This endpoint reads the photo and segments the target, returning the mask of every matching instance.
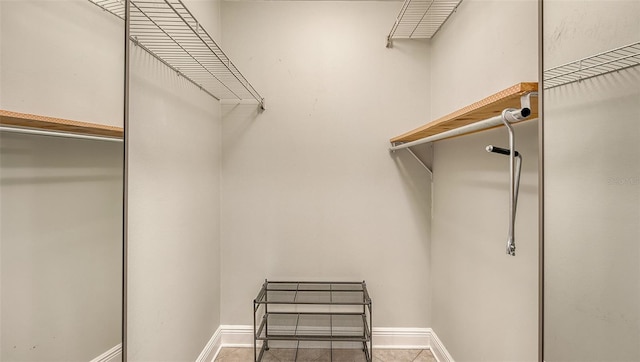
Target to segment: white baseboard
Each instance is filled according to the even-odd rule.
[[[454,360],[436,334],[432,331],[431,333],[430,348],[434,356],[438,362],[454,362]]]
[[[226,347],[253,347],[253,326],[249,325],[221,325],[220,328],[222,336],[222,345]]]
[[[118,362],[122,361],[122,344],[118,344],[103,353],[90,361],[91,362]]]
[[[373,328],[373,349],[430,349],[432,353],[438,362],[454,362],[454,360],[436,334],[431,328]]]
[[[197,358],[195,362],[213,362],[222,346],[222,337],[221,328],[219,327],[214,333],[213,335],[205,346],[203,350]]]
[[[435,333],[431,328],[385,328],[382,327],[373,329],[373,349],[430,349],[438,362],[455,362]],[[196,362],[212,362],[222,347],[253,347],[253,326],[249,325],[221,325],[218,329],[205,348]],[[209,360],[207,356],[212,356]]]
[[[432,332],[430,328],[390,328],[381,327],[377,328],[373,328],[373,345],[374,349],[428,349],[430,344],[430,337]]]

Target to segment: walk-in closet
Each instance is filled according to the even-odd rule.
[[[0,0],[0,361],[182,362],[335,361],[351,362],[640,361],[640,7],[640,2],[623,0],[566,1],[555,0]]]

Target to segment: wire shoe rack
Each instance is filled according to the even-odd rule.
[[[180,0],[130,0],[130,40],[185,78],[216,99],[255,100],[264,110],[264,99],[231,61],[224,52]],[[99,7],[124,20],[126,19],[126,0],[88,0]]]
[[[253,303],[254,361],[258,362],[263,360],[270,348],[294,349],[293,361],[309,361],[309,356],[303,356],[307,348],[319,342],[328,348],[328,356],[333,362],[338,349],[348,348],[363,353],[359,356],[367,362],[373,362],[372,327],[372,303],[365,282],[270,281],[266,279]],[[337,355],[335,360],[343,360]],[[265,358],[271,360],[272,356]]]
[[[636,42],[631,44],[617,48],[568,63],[545,70],[543,74],[543,84],[544,89],[549,89],[571,83],[576,82],[617,71],[636,66],[640,64],[640,42]]]

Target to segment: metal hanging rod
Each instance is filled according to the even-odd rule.
[[[631,44],[617,48],[555,67],[548,69],[543,72],[543,85],[544,89],[550,89],[556,87],[602,75],[636,66],[640,64],[640,42],[636,42]]]
[[[393,39],[429,39],[433,37],[444,23],[458,7],[462,0],[405,0],[393,26],[387,38],[387,47],[391,49]]]
[[[479,131],[495,127],[504,124],[502,114],[484,120],[426,137],[410,142],[393,144],[389,149],[390,151],[394,151],[411,147],[423,144]],[[506,110],[509,114],[510,119],[517,121],[525,120],[527,118],[531,115],[531,97],[536,97],[539,92],[530,92],[523,94],[520,98],[521,109],[510,109]]]
[[[67,132],[60,132],[40,130],[34,129],[15,127],[4,126],[0,126],[0,132],[4,132],[35,135],[68,138],[91,140],[103,141],[116,142],[123,142],[122,138],[99,136],[88,135],[71,133]]]
[[[187,79],[217,100],[241,100],[254,99],[264,110],[264,99],[242,74],[208,33],[180,0],[128,0],[130,4],[130,40],[135,44]],[[88,0],[121,19],[125,20],[125,0]]]
[[[498,115],[485,120],[434,135],[414,141],[391,146],[389,149],[393,151],[407,148],[426,143],[433,142],[444,139],[478,131],[498,126],[503,124],[502,119],[502,115]],[[523,121],[530,114],[530,110],[527,108],[509,112],[515,117]]]

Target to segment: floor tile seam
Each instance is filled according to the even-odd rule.
[[[269,355],[274,359],[277,361],[275,362],[282,362],[280,358],[274,353],[270,353]]]
[[[428,352],[432,357],[433,355],[429,349],[422,349],[414,359],[413,361],[419,360],[417,359],[424,353],[428,351]]]

